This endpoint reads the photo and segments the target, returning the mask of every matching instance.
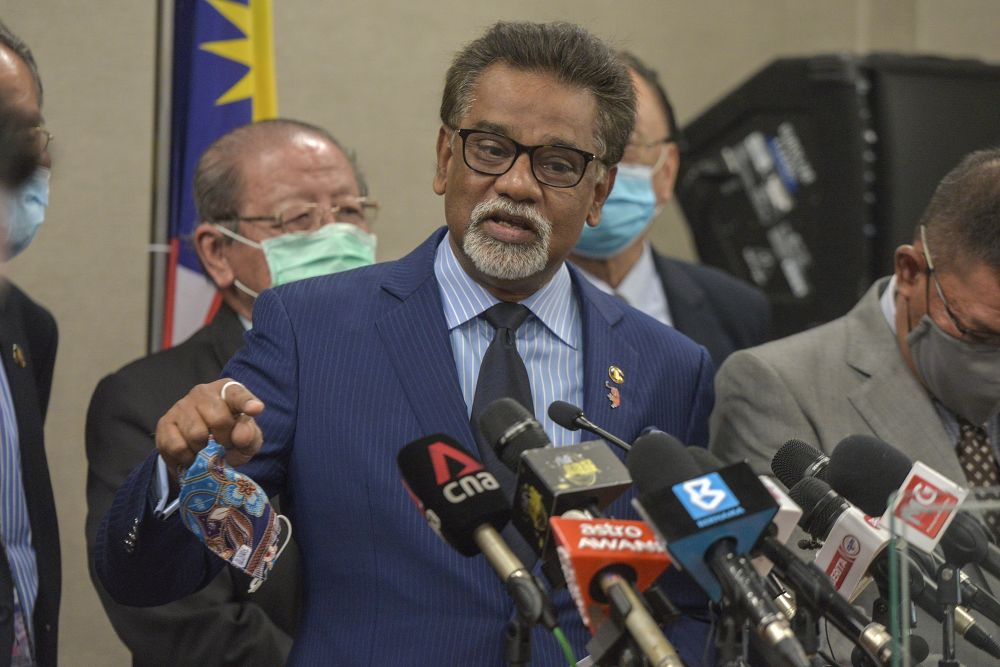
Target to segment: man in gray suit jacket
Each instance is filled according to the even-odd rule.
[[[894,275],[877,281],[850,313],[821,327],[731,355],[716,376],[717,403],[711,419],[711,450],[728,462],[745,459],[760,473],[769,473],[772,455],[789,438],[798,438],[829,454],[849,434],[873,435],[965,486],[980,485],[960,465],[957,447],[970,433],[979,433],[995,453],[1000,433],[1000,263],[1000,148],[970,154],[942,180],[918,226],[913,243],[896,250]],[[920,633],[933,647],[940,642],[940,627],[925,618],[919,624]],[[970,651],[965,664],[982,664],[986,654]],[[996,460],[990,460],[993,476],[997,474]]]

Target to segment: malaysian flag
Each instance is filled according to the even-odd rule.
[[[250,122],[277,116],[270,0],[176,0],[174,6],[170,116],[169,217],[169,252],[165,275],[161,344],[164,349],[182,341],[213,318],[220,301],[217,291],[205,275],[189,240],[197,223],[192,188],[195,166],[200,155],[215,139],[230,130]]]

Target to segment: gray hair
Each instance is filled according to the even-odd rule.
[[[598,118],[594,138],[599,156],[605,164],[611,165],[620,161],[635,122],[635,91],[628,71],[608,45],[581,27],[565,22],[546,23],[510,22],[497,22],[483,35],[457,53],[447,73],[440,111],[441,121],[454,130],[471,106],[473,92],[480,76],[491,65],[501,63],[520,70],[551,73],[561,82],[590,91],[596,97]]]
[[[218,138],[204,151],[197,163],[193,180],[194,198],[199,220],[206,221],[230,220],[238,216],[244,194],[240,161],[253,151],[303,130],[335,146],[348,158],[358,184],[360,194],[365,197],[368,193],[368,186],[354,154],[344,148],[336,138],[323,128],[301,121],[279,118],[252,123],[236,128]]]
[[[16,35],[0,20],[0,44],[10,50],[26,64],[33,78],[36,88],[38,100],[39,108],[41,108],[43,100],[43,90],[42,83],[36,62],[30,49],[25,42]]]
[[[996,272],[1000,272],[1000,147],[972,152],[943,178],[937,187],[919,223],[926,226],[928,243],[935,264],[946,270],[970,260],[984,263]]]

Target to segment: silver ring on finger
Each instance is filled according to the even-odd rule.
[[[229,387],[234,385],[242,387],[246,389],[245,385],[237,381],[231,380],[225,383],[221,388],[220,393],[220,398],[224,401],[226,401],[226,391]]]

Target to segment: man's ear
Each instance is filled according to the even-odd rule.
[[[603,178],[597,179],[594,185],[594,196],[593,201],[586,218],[586,224],[592,227],[596,227],[600,223],[601,211],[604,203],[613,188],[617,173],[617,164],[606,169],[606,173]]]
[[[436,169],[433,184],[433,189],[436,194],[441,195],[445,194],[447,179],[447,170],[453,155],[451,144],[451,140],[453,133],[444,126],[440,127],[436,148]]]
[[[213,224],[201,223],[195,229],[193,234],[195,250],[208,275],[221,290],[232,286],[235,276],[223,250],[230,241]]]
[[[658,206],[661,206],[673,198],[674,189],[679,167],[679,151],[676,143],[671,142],[664,145],[665,155],[663,163],[653,176],[653,186]]]
[[[926,262],[922,250],[919,246],[919,240],[913,245],[903,245],[897,248],[894,257],[894,265],[897,289],[901,295],[907,298],[915,296],[921,299],[923,298],[923,281],[926,269]]]

